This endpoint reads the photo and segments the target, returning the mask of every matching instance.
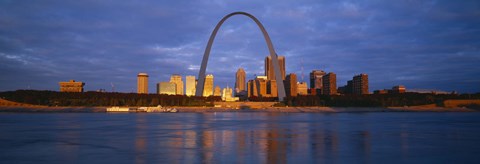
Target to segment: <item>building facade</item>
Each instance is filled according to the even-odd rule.
[[[236,73],[235,88],[235,93],[239,93],[246,90],[245,88],[246,86],[245,81],[246,83],[246,73],[243,68],[239,68]]]
[[[288,75],[287,75],[284,81],[285,89],[287,98],[288,97],[296,97],[297,95],[297,78],[296,74],[292,73]]]
[[[195,76],[186,76],[186,84],[185,91],[187,96],[195,96],[196,88],[196,81]]]
[[[59,82],[60,90],[60,92],[84,92],[84,88],[85,83],[81,82],[78,82],[74,80],[71,80],[67,82]]]
[[[140,94],[148,94],[148,77],[149,77],[147,73],[139,73],[137,76],[137,93]]]
[[[170,79],[170,82],[172,82],[176,84],[176,95],[183,95],[184,93],[183,87],[183,83],[182,76],[181,76],[177,74],[173,74]]]
[[[221,86],[216,86],[214,89],[213,97],[214,96],[221,96],[222,91],[220,87]]]
[[[337,94],[336,76],[336,74],[332,72],[331,72],[321,77],[323,78],[322,81],[323,83],[322,94],[327,95],[333,95]]]
[[[355,75],[353,78],[353,94],[359,94],[357,95],[365,94],[369,94],[369,88],[368,79],[368,75],[366,74],[358,74],[360,75]]]
[[[298,95],[308,95],[308,87],[306,82],[297,82],[297,91]]]
[[[177,88],[175,83],[173,82],[159,82],[161,83],[157,83],[157,94],[164,94],[171,95],[175,95],[177,94],[176,89]]]
[[[265,69],[265,75],[267,76],[267,80],[276,80],[274,71],[271,57],[269,56],[268,55],[265,59],[264,67]],[[282,80],[285,80],[286,73],[285,68],[285,57],[283,56],[277,56],[278,58],[280,68],[280,72],[282,77]]]
[[[213,95],[214,87],[214,76],[211,74],[207,74],[205,78],[204,90],[203,95],[205,97],[211,96]]]
[[[310,74],[310,88],[315,89],[322,89],[323,85],[322,77],[327,73],[322,70],[313,70]]]

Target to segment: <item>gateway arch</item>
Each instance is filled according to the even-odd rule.
[[[270,38],[267,32],[264,27],[257,18],[250,14],[245,12],[233,12],[223,17],[218,24],[217,24],[210,37],[208,43],[206,47],[202,61],[200,70],[198,76],[198,81],[196,89],[196,96],[203,96],[204,85],[205,81],[205,76],[206,68],[212,45],[216,35],[219,29],[224,22],[229,18],[235,15],[243,15],[248,17],[252,19],[257,25],[263,34],[265,40],[267,44],[270,55],[272,59],[273,67],[275,75],[276,85],[277,83],[278,95],[279,101],[282,101],[285,96],[285,90],[284,85],[279,66],[278,58]]]

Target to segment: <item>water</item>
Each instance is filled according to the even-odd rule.
[[[480,113],[338,113],[334,114],[316,113],[281,113],[239,112],[237,113],[133,113],[129,114],[87,113],[0,113],[0,163],[480,163],[480,119]]]

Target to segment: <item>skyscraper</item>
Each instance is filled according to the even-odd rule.
[[[313,70],[310,74],[310,88],[315,89],[322,89],[323,84],[322,79],[323,76],[327,73],[322,70]]]
[[[196,81],[195,76],[186,76],[186,95],[189,96],[193,96],[195,95],[196,87]]]
[[[148,94],[148,77],[149,77],[147,73],[139,73],[137,76],[137,93],[140,94]]]
[[[353,94],[369,94],[368,77],[368,75],[363,73],[358,75],[357,75],[353,77]]]
[[[170,79],[170,82],[172,82],[176,84],[176,95],[182,95],[184,94],[183,85],[182,76],[181,76],[177,74],[173,74]]]
[[[265,59],[265,76],[267,76],[267,79],[270,80],[276,80],[271,57],[269,56],[268,55]],[[286,71],[285,70],[285,57],[283,56],[278,56],[279,65],[282,78],[282,80],[285,80]]]
[[[214,83],[214,76],[211,74],[207,74],[205,78],[204,89],[203,96],[206,97],[213,95]]]
[[[336,79],[336,74],[335,74],[332,72],[329,73],[323,76],[323,83],[322,94],[328,95],[332,95],[337,94]]]
[[[297,78],[296,74],[292,73],[288,75],[287,75],[284,81],[285,86],[286,96],[295,97],[297,96]]]
[[[245,86],[246,74],[243,68],[239,68],[236,73],[235,89],[235,93],[240,93],[241,91],[245,91]]]

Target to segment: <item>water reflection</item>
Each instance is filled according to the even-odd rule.
[[[235,113],[145,114],[50,114],[38,115],[30,114],[0,115],[0,158],[7,163],[29,163],[36,161],[51,163],[88,163],[93,161],[100,163],[114,162],[129,163],[300,163],[365,163],[390,161],[394,158],[396,162],[407,163],[418,161],[434,163],[460,159],[464,163],[477,163],[476,154],[480,153],[480,122],[477,116],[455,114],[455,115],[430,114],[426,115],[406,113],[334,114],[301,114],[241,112]],[[467,126],[461,125],[462,120]]]

